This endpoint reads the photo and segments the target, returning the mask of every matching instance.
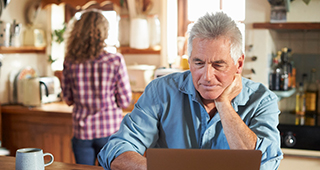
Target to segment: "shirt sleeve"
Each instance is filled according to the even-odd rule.
[[[70,77],[67,75],[72,73],[69,73],[68,69],[68,65],[65,61],[63,65],[64,68],[62,72],[63,73],[61,79],[61,85],[63,97],[64,101],[73,102],[73,97],[72,86],[70,78]]]
[[[130,103],[132,98],[132,93],[129,78],[126,66],[125,61],[122,55],[120,54],[119,53],[120,59],[120,65],[118,71],[118,73],[116,77],[117,81],[116,88],[116,93],[115,93],[118,106],[123,107],[123,108],[128,107]]]
[[[114,158],[118,157],[121,154],[128,151],[133,151],[143,155],[146,149],[155,144],[154,142],[158,140],[158,118],[157,114],[159,111],[158,103],[155,99],[156,93],[153,89],[151,92],[149,86],[147,86],[144,93],[140,97],[131,113],[128,113],[124,118],[121,124],[119,131],[112,135],[109,139],[108,143],[103,147],[98,155],[99,162],[106,170],[110,169],[110,165]],[[153,107],[147,107],[152,104],[153,102]]]
[[[280,161],[283,157],[283,155],[280,146],[280,135],[277,126],[279,122],[278,117],[280,112],[278,108],[277,98],[274,94],[270,94],[265,98],[261,101],[256,112],[256,116],[252,118],[251,123],[249,127],[257,136],[256,149],[261,150],[262,152],[261,165],[260,170],[275,170],[280,166]]]

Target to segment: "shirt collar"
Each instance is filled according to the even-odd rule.
[[[242,89],[239,95],[237,96],[233,99],[233,103],[235,103],[237,105],[242,105],[242,106],[246,104],[248,102],[249,98],[248,93],[249,95],[249,90],[250,90],[246,85],[247,81],[248,80],[242,77]]]
[[[199,93],[196,90],[193,83],[192,79],[192,75],[190,71],[190,70],[186,71],[182,74],[186,74],[185,78],[181,84],[179,86],[179,90],[183,93],[191,95],[193,100],[197,101],[201,103],[202,103],[200,99]]]
[[[238,112],[238,108],[239,106],[243,106],[247,103],[249,99],[248,92],[249,88],[246,85],[247,80],[243,78],[242,79],[242,89],[240,93],[232,100],[232,105],[236,112]]]

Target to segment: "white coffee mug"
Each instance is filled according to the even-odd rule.
[[[49,165],[53,163],[54,159],[53,155],[50,153],[43,153],[43,150],[38,148],[21,148],[23,149],[18,149],[16,152],[16,170],[42,170],[46,169],[44,167]],[[44,156],[50,156],[51,158],[51,160],[49,162],[45,163],[44,162]]]

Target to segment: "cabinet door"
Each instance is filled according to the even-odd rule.
[[[10,150],[10,155],[15,156],[16,149],[30,147],[41,148],[45,152],[53,153],[55,161],[69,163],[75,163],[71,145],[72,131],[72,121],[71,114],[67,114],[63,115],[61,114],[45,113],[9,113],[3,112],[2,115],[3,125],[2,123],[3,135],[3,146]]]

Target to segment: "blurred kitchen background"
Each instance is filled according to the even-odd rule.
[[[316,85],[319,90],[320,69],[320,0],[113,0],[109,1],[97,0],[93,2],[86,0],[1,0],[0,16],[0,59],[1,63],[0,70],[0,104],[5,105],[16,104],[14,97],[14,84],[18,75],[23,78],[34,77],[45,77],[60,76],[64,57],[64,49],[63,34],[67,22],[82,9],[97,8],[103,10],[110,23],[110,37],[106,41],[110,52],[119,52],[123,54],[128,67],[131,85],[134,92],[141,94],[146,84],[156,77],[169,73],[188,69],[186,49],[186,33],[196,19],[205,12],[211,12],[223,10],[239,23],[239,27],[243,34],[245,61],[243,76],[262,83],[269,87],[274,58],[276,58],[278,52],[285,48],[289,49],[288,60],[295,71],[295,85],[285,90],[274,90],[279,97],[279,106],[281,111],[280,124],[296,126],[296,98],[299,85],[303,80],[303,74],[309,80],[311,76],[311,69],[315,69]],[[319,111],[319,91],[317,89],[316,102],[317,116]],[[320,137],[315,139],[318,146],[310,149],[319,150]],[[282,132],[283,138],[286,138],[287,129]],[[315,133],[320,134],[317,130]]]
[[[112,5],[106,3],[105,8],[114,12],[106,15],[113,19],[112,25],[115,30],[111,30],[109,43],[110,51],[120,51],[124,55],[127,65],[152,65],[158,68],[171,66],[175,68],[179,67],[184,54],[183,47],[185,40],[184,36],[189,24],[205,11],[213,12],[221,9],[226,11],[238,21],[244,35],[246,62],[243,76],[262,83],[268,86],[268,74],[270,70],[273,55],[286,46],[292,50],[292,59],[298,60],[295,64],[302,62],[305,68],[311,67],[320,52],[319,33],[319,27],[291,28],[274,28],[267,26],[258,27],[257,23],[283,22],[288,23],[312,23],[320,21],[319,16],[320,0],[311,0],[308,5],[302,0],[296,0],[289,2],[285,20],[271,20],[272,0],[240,0],[236,1],[226,0],[209,1],[200,0],[193,4],[191,10],[194,14],[189,14],[187,9],[180,9],[188,5],[188,1],[176,0],[172,1],[164,0],[157,0],[151,1],[145,12],[140,6],[142,12],[128,12],[129,1],[116,0]],[[2,9],[1,22],[2,27],[8,23],[20,25],[16,40],[21,42],[11,45],[20,47],[14,49],[2,47],[0,52],[2,64],[0,82],[0,103],[9,103],[9,76],[11,72],[30,66],[35,69],[39,76],[52,76],[56,70],[62,70],[64,51],[64,44],[56,42],[57,37],[50,34],[62,30],[66,21],[70,19],[68,12],[81,9],[78,4],[84,5],[82,9],[90,7],[90,3],[84,3],[88,0],[72,1],[68,4],[45,0],[12,0]],[[153,44],[151,41],[146,45],[141,43],[142,35],[138,38],[130,35],[130,21],[134,15],[142,16],[153,30]],[[145,28],[142,23],[136,22],[131,24],[135,26],[131,31],[138,31]],[[298,70],[297,75],[298,81],[303,71],[309,74],[310,70]],[[37,47],[32,49],[24,48],[31,46]],[[282,1],[278,6],[285,6]],[[35,30],[39,32],[32,37]],[[48,62],[49,58],[55,62]],[[196,8],[201,9],[198,13]],[[207,5],[209,9],[204,10]],[[189,4],[194,1],[189,0]]]

